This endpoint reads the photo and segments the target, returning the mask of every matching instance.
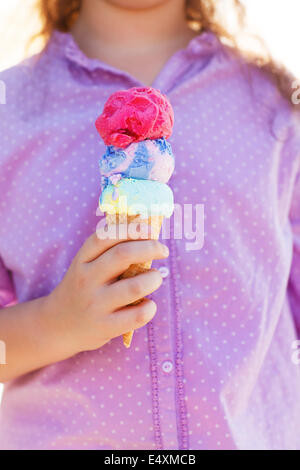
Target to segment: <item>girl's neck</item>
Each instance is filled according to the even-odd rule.
[[[186,46],[195,35],[188,27],[185,17],[185,0],[166,0],[159,2],[151,8],[135,9],[123,8],[115,5],[105,0],[84,0],[79,17],[72,29],[72,33],[79,46],[87,56],[99,59],[113,66],[129,73],[146,85],[150,85],[168,58],[179,49]]]

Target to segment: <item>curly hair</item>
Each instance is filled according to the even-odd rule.
[[[246,51],[238,45],[238,42],[235,34],[230,32],[226,24],[226,19],[221,11],[222,6],[222,2],[215,0],[186,0],[186,18],[190,26],[195,30],[210,31],[215,34],[237,53],[249,63],[253,64],[262,69],[267,76],[274,82],[284,97],[293,105],[291,98],[295,77],[284,66],[273,59],[267,49],[264,49],[264,53],[256,54]],[[81,0],[37,0],[37,4],[42,22],[42,28],[39,34],[47,41],[55,29],[64,32],[68,32],[78,15],[81,7]],[[232,0],[232,10],[239,26],[240,30],[244,29],[246,15],[244,6],[240,0]]]

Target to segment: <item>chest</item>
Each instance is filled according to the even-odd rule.
[[[180,86],[169,95],[175,114],[174,132],[170,140],[176,160],[176,169],[170,181],[177,209],[170,223],[181,226],[176,242],[178,267],[183,285],[192,285],[198,290],[198,278],[202,274],[214,284],[222,272],[231,277],[241,262],[245,269],[245,278],[254,276],[256,263],[272,256],[275,247],[283,247],[289,200],[289,188],[296,168],[292,157],[282,160],[282,143],[272,136],[263,115],[257,115],[246,99],[233,101],[228,98],[224,84],[204,88],[197,84]],[[2,193],[1,216],[3,222],[0,235],[0,252],[6,265],[15,274],[17,282],[31,284],[26,294],[33,289],[41,295],[51,289],[61,278],[73,257],[87,236],[95,230],[98,220],[96,213],[100,189],[99,158],[104,151],[104,144],[100,141],[94,126],[94,121],[106,98],[99,99],[99,90],[94,89],[85,94],[64,94],[64,110],[55,107],[38,122],[22,122],[22,136],[13,142],[0,168]]]

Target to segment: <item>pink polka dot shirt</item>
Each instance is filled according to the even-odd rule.
[[[79,354],[69,359],[33,372],[6,384],[0,411],[0,449],[7,449],[277,449],[300,449],[300,368],[298,335],[300,328],[300,120],[269,79],[253,66],[246,65],[210,32],[204,32],[170,58],[151,85],[168,95],[175,112],[174,132],[170,139],[176,160],[176,168],[170,182],[178,206],[202,207],[203,243],[194,245],[189,235],[175,238],[171,219],[170,237],[164,241],[170,248],[169,259],[153,263],[163,274],[163,285],[151,296],[158,306],[156,315],[150,323],[135,332],[130,349],[124,348],[121,337],[113,339],[98,350]],[[108,96],[116,90],[144,85],[127,73],[85,56],[69,34],[55,32],[44,53],[0,74],[0,80],[6,84],[6,105],[0,105],[0,260],[0,307],[46,295],[61,281],[72,259],[87,237],[95,230],[100,217],[96,213],[100,188],[98,161],[105,149],[93,125]],[[183,211],[185,220],[193,216]]]

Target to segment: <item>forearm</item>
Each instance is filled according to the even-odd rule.
[[[48,297],[42,297],[35,300],[19,304],[15,306],[6,308],[0,310],[0,340],[5,347],[6,364],[0,364],[0,382],[6,382],[24,374],[48,365],[65,359],[71,356],[75,353],[68,343],[68,334],[64,335],[63,325],[57,326],[54,319],[58,312],[51,312],[51,303]]]
[[[155,302],[144,301],[138,305],[128,306],[153,292],[162,284],[162,277],[158,271],[150,270],[133,278],[119,280],[118,278],[131,264],[144,263],[150,260],[166,258],[169,251],[159,241],[138,239],[144,236],[145,231],[141,229],[137,237],[133,238],[137,232],[135,223],[132,231],[125,224],[119,233],[128,233],[127,241],[105,237],[105,231],[92,234],[86,241],[74,258],[66,274],[50,295],[11,307],[0,309],[0,340],[6,349],[6,364],[0,364],[0,382],[6,382],[24,374],[71,357],[80,352],[98,349],[112,339],[147,324],[153,317],[156,311]]]

